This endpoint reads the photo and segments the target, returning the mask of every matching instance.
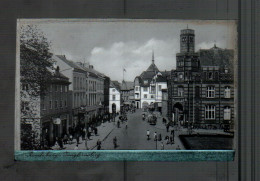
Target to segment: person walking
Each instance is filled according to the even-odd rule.
[[[151,131],[147,130],[147,140],[151,139],[150,138],[150,132]]]
[[[162,139],[161,132],[158,136],[158,141],[161,141]]]
[[[85,139],[85,149],[88,150],[89,150],[87,143],[87,139]]]
[[[100,150],[101,148],[101,142],[98,138],[97,145],[97,150]]]
[[[157,141],[157,132],[154,132],[154,141]]]
[[[162,140],[161,145],[161,150],[164,150],[164,144]]]
[[[113,140],[114,148],[115,150],[117,147],[117,138],[115,136]]]

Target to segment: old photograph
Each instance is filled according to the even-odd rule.
[[[236,130],[237,110],[237,21],[181,20],[135,20],[109,19],[105,20],[97,19],[33,19],[29,20],[21,19],[17,21],[16,117],[15,138],[16,150],[232,150],[234,146],[234,138]]]

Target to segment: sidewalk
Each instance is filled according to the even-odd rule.
[[[97,127],[98,131],[98,135],[96,137],[92,132],[90,139],[91,140],[87,140],[87,145],[90,151],[91,150],[96,149],[96,144],[98,140],[98,139],[102,142],[106,140],[106,139],[109,135],[114,129],[116,127],[116,123],[118,119],[118,117],[116,117],[115,122],[108,122],[108,121],[104,123]],[[72,144],[64,144],[64,150],[74,150],[74,149],[76,146],[76,139],[73,139]],[[85,145],[85,140],[82,140],[81,136],[79,142],[78,146],[78,150],[86,150]],[[59,148],[52,147],[52,149],[56,150]],[[102,149],[102,145],[101,143],[101,147]]]

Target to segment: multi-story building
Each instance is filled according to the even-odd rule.
[[[109,113],[114,113],[112,114],[119,113],[121,109],[121,96],[119,88],[117,85],[115,85],[113,81],[110,82],[109,97]]]
[[[154,54],[152,57],[152,63],[148,68],[146,71],[142,72],[142,74],[141,75],[136,77],[134,81],[134,86],[135,86],[134,90],[135,98],[135,104],[136,108],[141,108],[152,107],[156,108],[160,111],[161,111],[162,101],[162,89],[167,89],[167,74],[170,73],[165,71],[161,72],[160,72],[154,62]]]
[[[191,125],[195,127],[212,127],[216,128],[233,127],[234,119],[234,98],[235,94],[234,85],[234,54],[233,50],[223,49],[216,47],[216,44],[213,48],[206,50],[200,50],[199,52],[195,52],[195,34],[193,29],[186,29],[181,30],[180,41],[180,53],[177,53],[176,57],[177,65],[176,70],[172,70],[171,74],[168,78],[168,115],[170,119],[179,124],[179,123],[187,126]]]
[[[50,80],[46,94],[43,96],[41,96],[41,112],[40,110],[41,118],[42,138],[47,140],[51,146],[54,142],[56,137],[63,137],[65,133],[66,134],[68,133],[69,123],[69,108],[68,104],[69,100],[69,83],[70,85],[69,79],[59,72],[59,68],[58,66],[55,72],[54,72],[51,80]]]
[[[123,79],[121,86],[121,95],[123,104],[127,106],[134,105],[134,82],[124,81]]]
[[[86,106],[86,73],[84,69],[80,66],[74,62],[66,59],[67,58],[63,55],[54,55],[53,58],[54,64],[60,67],[60,72],[64,75],[69,78],[69,82],[72,82],[69,86],[69,90],[70,96],[69,105],[71,112],[70,114],[71,118],[70,126],[72,126],[78,123],[80,119],[81,120],[84,119],[84,114],[82,114],[82,108]]]

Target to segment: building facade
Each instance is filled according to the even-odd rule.
[[[110,83],[109,96],[109,113],[116,114],[114,113],[119,113],[121,109],[121,96],[119,88],[111,81]]]
[[[121,89],[122,99],[124,105],[131,105],[133,104],[134,106],[134,82],[125,81],[123,80],[121,85]]]
[[[201,50],[195,53],[195,34],[193,29],[186,29],[181,30],[180,41],[180,53],[177,53],[176,58],[176,70],[172,70],[171,74],[168,78],[168,118],[178,124],[186,126],[209,128],[232,128],[234,124],[234,98],[235,94],[234,85],[234,55],[233,50],[223,49],[216,47],[216,44],[213,48],[206,50]]]
[[[56,70],[53,74],[53,76],[48,85],[48,89],[45,95],[41,97],[41,126],[42,138],[48,142],[49,146],[54,144],[56,138],[59,138],[64,136],[64,134],[68,134],[69,122],[69,106],[68,104],[70,95],[69,92],[69,84],[70,86],[69,78],[65,77],[62,73],[59,72],[59,68],[58,66]]]
[[[165,72],[160,72],[154,62],[154,54],[152,57],[152,63],[148,68],[146,71],[142,72],[142,74],[141,75],[136,77],[134,81],[134,92],[135,104],[136,108],[141,108],[152,107],[156,108],[160,111],[161,111],[162,103],[162,89],[167,89],[167,76],[168,72],[164,71]]]

